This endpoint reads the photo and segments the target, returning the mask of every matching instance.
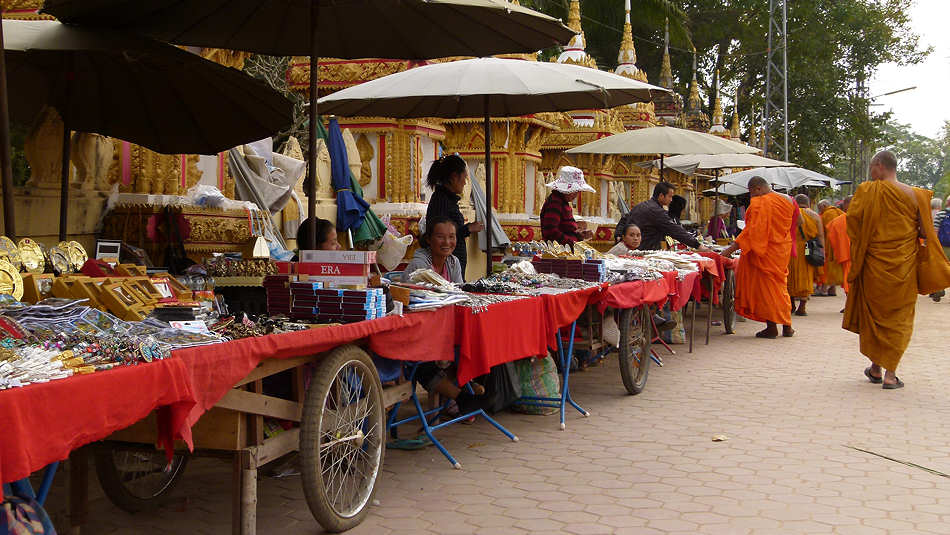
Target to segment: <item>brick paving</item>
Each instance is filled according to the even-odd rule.
[[[856,337],[839,329],[843,297],[812,299],[808,318],[795,318],[796,338],[770,341],[753,339],[758,323],[739,323],[737,335],[726,336],[715,326],[711,343],[688,355],[685,346],[675,346],[677,355],[664,355],[665,368],[653,367],[644,394],[625,396],[615,361],[572,376],[574,398],[593,414],[589,419],[571,412],[566,431],[558,431],[557,416],[499,415],[498,420],[522,439],[510,443],[484,422],[450,428],[438,434],[464,467],[455,471],[434,448],[413,452],[389,451],[371,515],[351,534],[523,534],[532,533],[607,534],[895,534],[950,533],[950,479],[935,473],[852,449],[861,448],[943,473],[950,473],[950,427],[944,379],[950,375],[942,328],[950,316],[950,305],[920,299],[916,333],[899,372],[907,388],[887,392],[865,380]],[[200,458],[190,464],[171,504],[156,513],[128,515],[105,500],[92,475],[90,520],[85,533],[157,534],[172,533],[221,534],[230,533],[230,462]],[[288,535],[321,533],[304,501],[299,478],[280,479],[260,478],[258,533]],[[61,520],[65,490],[58,486],[50,499],[50,510]],[[727,441],[713,442],[714,435],[727,435]]]

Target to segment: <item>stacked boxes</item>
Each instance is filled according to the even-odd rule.
[[[602,260],[596,260],[590,259],[586,260],[564,259],[556,258],[552,259],[546,258],[535,258],[532,263],[538,273],[546,273],[555,274],[561,277],[566,278],[580,279],[590,282],[604,282],[608,273]]]
[[[315,320],[319,322],[346,323],[386,317],[385,295],[382,288],[371,288],[363,290],[335,289],[325,288],[321,281],[297,281],[290,275],[266,276],[264,283],[267,293],[267,310],[270,315],[282,314],[299,320]]]
[[[290,286],[291,280],[291,275],[272,275],[264,277],[263,286],[266,291],[266,309],[268,315],[290,315],[292,302]]]

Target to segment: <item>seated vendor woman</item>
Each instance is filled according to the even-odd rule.
[[[316,250],[339,250],[342,248],[338,240],[336,229],[333,223],[327,220],[316,217]],[[301,222],[298,228],[296,237],[298,250],[310,250],[311,245],[311,228],[314,218],[308,218]],[[296,255],[293,260],[298,261]]]
[[[630,223],[623,229],[622,240],[611,248],[607,253],[619,256],[624,255],[631,255],[635,254],[641,242],[641,230],[637,225]]]
[[[437,216],[425,221],[425,231],[420,240],[421,247],[416,250],[411,260],[403,272],[403,280],[407,282],[413,272],[423,269],[430,269],[449,282],[458,283],[464,282],[459,261],[453,254],[457,243],[455,222],[447,216]]]

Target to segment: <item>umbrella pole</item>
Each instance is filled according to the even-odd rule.
[[[9,116],[5,62],[5,55],[2,50],[3,37],[2,30],[2,24],[0,24],[0,88],[4,88],[0,95],[0,173],[2,173],[3,214],[4,232],[11,239],[16,240],[14,209],[14,194],[12,176],[12,167],[10,141]]]
[[[61,171],[62,175],[61,190],[59,232],[59,241],[67,241],[68,212],[70,157],[70,130],[68,122],[64,119],[63,121],[62,160]]]
[[[309,149],[307,175],[309,179],[307,191],[308,203],[308,214],[310,229],[310,243],[304,244],[298,244],[298,249],[308,248],[315,251],[317,247],[316,224],[316,211],[317,147],[318,95],[318,36],[319,2],[310,2],[310,36],[309,109],[308,141]]]
[[[489,103],[489,95],[484,95],[484,130],[485,152],[486,200],[486,219],[485,223],[486,241],[486,276],[492,275],[492,215],[493,203],[492,180],[491,153],[491,133]]]
[[[664,154],[660,154],[660,182],[664,181]]]

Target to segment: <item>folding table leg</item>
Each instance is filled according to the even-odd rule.
[[[560,398],[529,396],[519,398],[516,403],[533,406],[550,407],[559,407],[560,430],[566,429],[565,416],[565,409],[568,403],[585,417],[589,417],[590,413],[581,407],[571,398],[569,385],[570,367],[573,354],[576,320],[571,324],[568,347],[565,351],[559,328],[556,333],[558,352],[558,358],[561,365],[563,379]]]
[[[689,353],[693,353],[694,336],[695,332],[695,328],[696,310],[697,302],[694,297],[692,300],[691,298],[692,306],[692,310],[690,323],[689,338]]]

